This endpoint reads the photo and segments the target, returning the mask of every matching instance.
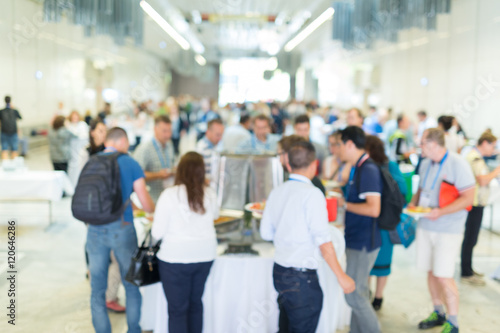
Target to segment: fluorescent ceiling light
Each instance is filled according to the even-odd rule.
[[[200,42],[196,39],[191,39],[191,45],[193,49],[194,52],[199,54],[203,54],[205,52],[205,48],[201,42]]]
[[[304,40],[321,25],[333,16],[334,12],[334,8],[330,7],[311,23],[298,34],[284,46],[284,50],[287,52],[291,51],[299,44]]]
[[[190,45],[188,41],[181,36],[159,13],[148,3],[144,0],[142,0],[140,3],[141,8],[171,37],[180,45],[182,49],[186,50],[190,50]]]
[[[195,57],[195,61],[201,66],[205,66],[206,64],[206,60],[202,55],[198,54]]]

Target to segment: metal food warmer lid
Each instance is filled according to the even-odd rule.
[[[246,203],[251,202],[258,202],[266,200],[272,189],[283,183],[283,169],[278,157],[275,155],[250,155],[220,154],[218,157],[218,172],[214,179],[217,192],[219,207],[225,209],[243,211]]]

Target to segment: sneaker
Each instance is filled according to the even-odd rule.
[[[459,333],[459,329],[448,321],[444,324],[442,332],[440,333]]]
[[[473,271],[473,275],[476,276],[480,277],[484,277],[486,275],[484,273],[480,273],[480,272]]]
[[[372,305],[375,311],[376,311],[380,310],[383,300],[383,298],[374,298],[373,303],[372,301]]]
[[[108,301],[110,302],[106,302],[106,305],[107,309],[113,311],[113,312],[122,313],[126,311],[126,308],[122,306],[116,301]]]
[[[462,277],[461,280],[462,283],[467,284],[474,286],[485,286],[486,284],[486,283],[483,278],[480,277],[476,275],[473,275],[469,277]]]
[[[431,313],[431,314],[428,318],[422,321],[418,324],[418,328],[421,329],[427,329],[432,328],[436,326],[440,326],[444,324],[446,321],[446,316],[439,313],[435,311]]]

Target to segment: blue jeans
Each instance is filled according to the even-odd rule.
[[[7,151],[11,150],[9,151],[17,152],[18,150],[18,133],[10,134],[1,133],[1,142],[2,150]]]
[[[196,263],[183,264],[177,263],[170,263],[159,260],[159,268],[160,278],[162,283],[168,306],[168,332],[175,333],[201,333],[203,326],[203,308],[202,297],[206,283],[213,261]]]
[[[323,294],[319,282],[316,270],[299,271],[281,266],[275,263],[273,270],[273,279],[275,288],[278,293],[278,303],[280,312],[279,319],[279,333],[315,333],[319,320],[322,308],[323,298]]]
[[[108,270],[110,262],[110,252],[112,249],[119,265],[122,280],[126,294],[126,313],[128,328],[128,333],[141,333],[141,329],[139,324],[141,307],[141,295],[138,287],[128,282],[124,278],[129,268],[134,251],[137,249],[137,235],[133,224],[129,223],[122,224],[121,220],[103,225],[89,225],[87,236],[86,250],[88,254],[91,286],[91,312],[93,325],[96,333],[111,333],[111,326],[107,312],[105,294],[106,294],[108,275]]]

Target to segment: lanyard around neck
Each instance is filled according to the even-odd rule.
[[[448,156],[449,151],[446,151],[446,153],[440,162],[439,168],[436,174],[435,178],[431,187],[431,190],[434,190],[436,183],[442,169],[443,165],[446,160]],[[426,173],[423,184],[423,188],[425,188],[425,187],[430,170],[432,166],[432,161],[431,164],[427,170]]]
[[[287,180],[291,181],[295,181],[305,183],[307,184],[309,182],[305,182],[307,181],[300,179],[292,177],[294,176],[289,176],[289,179]]]
[[[346,193],[347,194],[346,198],[349,198],[349,195],[352,184],[357,167],[358,168],[370,157],[366,153],[362,155],[358,161],[355,166],[352,167],[350,173],[349,180]]]
[[[156,151],[162,167],[164,169],[168,168],[166,160],[165,160],[163,155],[155,139],[153,137],[152,141]]]

